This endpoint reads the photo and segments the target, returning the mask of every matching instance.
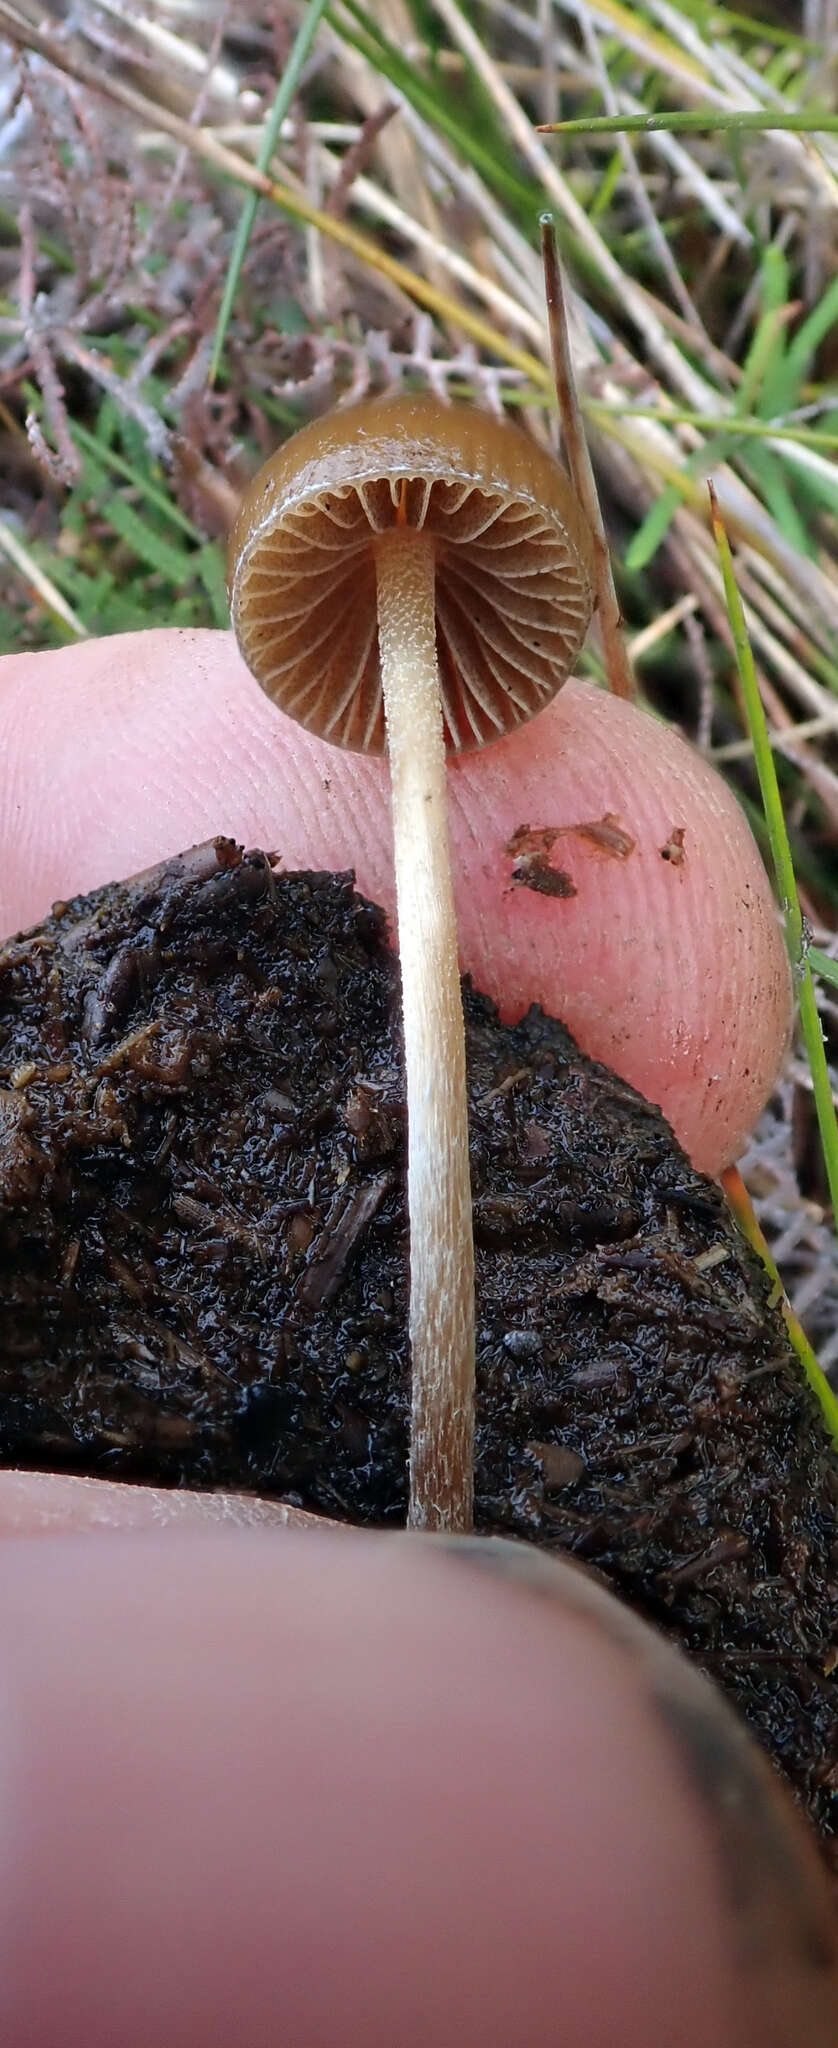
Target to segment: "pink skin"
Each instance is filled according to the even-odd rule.
[[[632,707],[572,680],[533,725],[450,766],[451,836],[463,969],[516,1020],[534,1000],[566,1021],[583,1046],[660,1104],[697,1167],[715,1174],[738,1155],[773,1083],[788,1039],[791,1005],[785,951],[770,887],[743,814],[722,783],[674,733]],[[35,922],[53,900],[131,872],[218,831],[277,849],[285,866],[355,867],[359,887],[395,916],[387,763],[337,752],[302,733],[272,707],[243,666],[228,635],[160,631],[74,647],[50,657],[13,656],[0,666],[0,757],[6,765],[0,797],[0,931]],[[559,829],[549,860],[572,878],[576,896],[564,899],[513,885],[508,841],[521,826]],[[569,827],[594,823],[611,813],[636,843],[625,859]],[[683,832],[683,860],[666,861],[661,852],[677,828]]]
[[[557,1588],[555,1602],[455,1562],[426,1541],[297,1528],[282,1504],[6,1472],[0,1483],[0,2039],[33,2048],[270,2047],[281,2038],[301,2048],[538,2044],[561,2037],[564,2047],[777,2048],[836,2039],[835,1977],[784,1942],[804,1894],[816,1919],[831,1912],[817,1858],[788,1805],[751,1970],[714,1849],[714,1823],[651,1703],[640,1665]],[[667,1100],[696,1156],[717,1166],[732,1151],[770,1083],[787,1027],[787,989],[770,898],[733,805],[707,827],[667,762],[692,758],[649,721],[639,728],[658,793],[640,800],[629,742],[638,716],[574,683],[536,727],[451,771],[452,833],[466,966],[515,1015],[535,996],[568,1016],[599,1052]],[[0,929],[38,919],[53,898],[132,871],[217,830],[278,846],[287,865],[357,865],[360,885],[392,908],[386,769],[330,753],[287,727],[253,686],[224,635],[153,634],[0,663]],[[638,848],[623,862],[574,835],[556,841],[552,860],[572,873],[579,894],[568,902],[510,889],[505,844],[516,827],[593,821],[616,811]],[[744,947],[752,972],[773,980],[778,1014],[759,1043],[741,991],[713,994],[720,967]],[[707,1114],[708,1073],[738,1059],[746,1029],[751,1112],[732,1102]],[[674,905],[691,920],[678,980],[702,1015],[679,1036],[665,953],[675,945]],[[657,851],[676,825],[685,826],[686,865],[668,866]],[[582,983],[601,988],[607,1014],[587,1025]],[[758,931],[768,960],[758,970],[749,946]],[[751,892],[736,929],[743,873]]]
[[[768,1770],[734,1863],[718,1859],[719,1817],[697,1795],[688,1760],[654,1707],[647,1651],[621,1645],[609,1621],[579,1605],[578,1574],[552,1567],[553,1590],[510,1584],[419,1537],[181,1530],[177,1538],[126,1533],[7,1543],[0,1580],[0,1783],[0,2039],[25,2048],[274,2048],[281,2040],[299,2048],[512,2048],[650,2048],[831,2048],[836,2033],[835,1972],[827,1966],[832,1905],[812,1846]]]

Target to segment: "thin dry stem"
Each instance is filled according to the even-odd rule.
[[[569,471],[594,538],[596,565],[597,606],[609,687],[616,696],[632,701],[636,692],[622,630],[621,619],[599,498],[581,417],[572,366],[561,273],[552,216],[542,217],[542,246],[547,306],[557,396]]]

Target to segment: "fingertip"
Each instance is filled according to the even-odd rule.
[[[737,1960],[712,1837],[621,1641],[563,1599],[534,1597],[419,1540],[260,1532],[10,1544],[0,1589],[5,1775],[0,1927],[8,1964],[0,1979],[3,2039],[70,2048],[239,2041],[242,2048],[268,2048],[280,2031],[299,2048],[480,2043],[539,2042],[561,2035],[564,2048],[677,2040],[680,2048],[786,2043],[786,2031],[743,2032]]]
[[[160,1531],[169,1527],[193,1528],[312,1527],[336,1526],[329,1519],[286,1504],[282,1501],[222,1491],[197,1492],[179,1488],[165,1488],[65,1474],[24,1470],[0,1470],[0,1540],[24,1537],[111,1534],[130,1531]]]
[[[747,821],[731,790],[676,730],[574,677],[538,719],[487,750],[473,768],[466,757],[452,769],[452,846],[461,872],[469,870],[469,888],[457,899],[463,958],[478,987],[501,992],[501,1014],[512,1022],[535,1001],[566,1023],[580,1046],[661,1108],[697,1169],[714,1175],[739,1154],[766,1100],[787,1049],[792,1013],[790,974],[777,907]],[[521,840],[545,853],[515,858]]]

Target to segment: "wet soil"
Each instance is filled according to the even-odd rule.
[[[220,839],[131,882],[58,907],[43,926],[0,951],[0,1460],[189,1486],[252,1488],[362,1523],[399,1524],[405,1515],[407,1429],[405,1127],[397,971],[381,914],[353,893],[351,877],[273,874],[267,858]],[[717,1187],[694,1172],[659,1113],[578,1050],[562,1026],[535,1009],[515,1029],[500,1026],[492,1003],[465,987],[478,1297],[477,1527],[568,1551],[596,1566],[634,1606],[684,1645],[735,1700],[830,1842],[838,1831],[838,1466],[760,1267],[738,1234]]]

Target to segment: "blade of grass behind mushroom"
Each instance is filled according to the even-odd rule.
[[[779,1273],[759,1224],[747,1189],[738,1169],[731,1167],[722,1176],[722,1184],[729,1203],[741,1231],[761,1259],[776,1288],[780,1308],[784,1318],[790,1339],[803,1368],[807,1380],[818,1400],[826,1428],[838,1448],[838,1402],[826,1376],[785,1293]]]
[[[770,748],[756,671],[729,543],[711,482],[710,491],[714,537],[718,549],[745,710],[753,744],[777,884],[783,912],[789,956],[797,988],[802,1028],[811,1075],[834,1218],[838,1218],[838,1130],[822,1030],[811,969],[807,956],[807,943],[773,755]]]
[[[542,252],[552,357],[565,454],[571,478],[594,537],[597,571],[597,608],[608,682],[614,694],[631,701],[636,693],[622,630],[609,550],[596,483],[584,433],[572,365],[563,285],[552,214],[541,216]]]
[[[291,105],[328,0],[307,0],[307,7],[279,85],[270,116],[265,125],[256,160],[257,169],[266,171],[275,150],[284,119]],[[257,193],[248,193],[243,205],[221,302],[208,375],[211,384],[218,374],[228,325],[258,206]]]

